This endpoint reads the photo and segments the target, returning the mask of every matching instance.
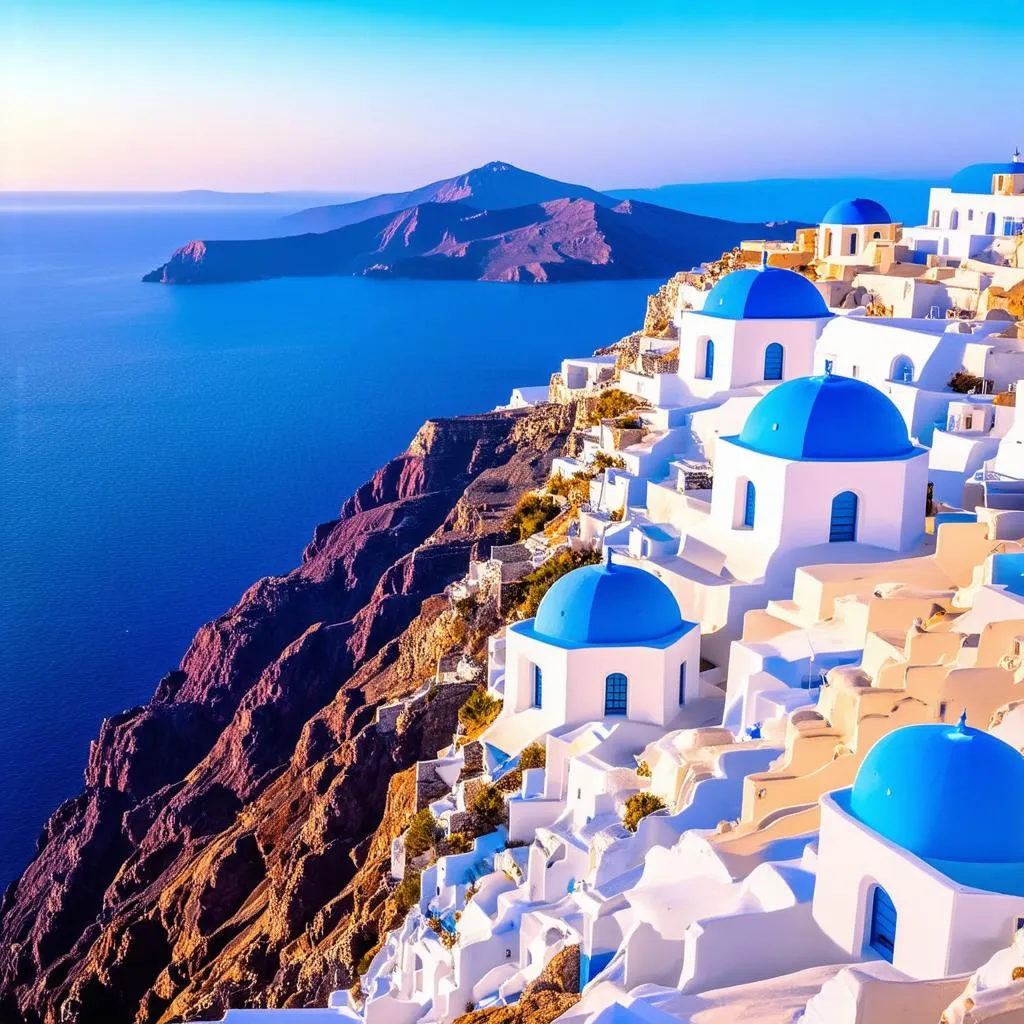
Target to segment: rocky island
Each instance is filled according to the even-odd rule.
[[[166,263],[144,276],[145,283],[198,284],[259,280],[288,276],[358,276],[538,283],[664,277],[753,236],[772,239],[790,237],[795,226],[790,223],[746,224],[691,214],[633,200],[619,200],[582,186],[559,182],[496,161],[463,175],[408,192],[304,211],[282,220],[286,235],[255,240],[194,240],[178,249]]]

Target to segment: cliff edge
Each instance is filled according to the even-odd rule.
[[[106,720],[91,748],[83,791],[57,808],[43,830],[34,859],[0,901],[0,1021],[125,1024],[220,1017],[225,1007],[321,1005],[330,989],[351,984],[355,964],[388,922],[383,870],[391,836],[401,831],[411,807],[410,767],[449,742],[467,685],[450,684],[387,732],[373,721],[380,704],[413,691],[434,672],[438,656],[460,646],[459,621],[440,594],[476,554],[504,539],[503,523],[521,494],[543,481],[572,424],[571,406],[428,421],[411,444],[344,503],[338,520],[318,526],[299,566],[287,575],[259,580],[227,614],[201,627],[178,668],[162,678],[151,701]]]

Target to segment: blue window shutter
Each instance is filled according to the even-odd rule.
[[[877,885],[873,891],[869,937],[869,947],[892,964],[894,956],[894,947],[896,934],[897,914],[893,901],[883,888]]]
[[[540,708],[542,705],[542,672],[541,667],[534,665],[534,683],[533,706]]]
[[[685,702],[686,674],[686,663],[684,662],[680,666],[679,675],[678,705],[683,706]]]
[[[784,353],[783,346],[776,341],[766,347],[764,358],[764,380],[768,381],[777,380],[782,380],[783,374],[783,365]]]
[[[850,490],[839,494],[832,500],[829,542],[841,542],[852,541],[856,540],[857,524],[858,502],[856,494]]]
[[[756,499],[756,490],[752,482],[748,481],[746,485],[743,525],[749,528],[753,528],[755,519]]]

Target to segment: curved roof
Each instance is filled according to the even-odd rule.
[[[1024,790],[1024,755],[994,735],[966,726],[963,717],[959,725],[917,725],[901,728],[880,739],[868,753],[857,774],[849,799],[849,813],[880,835],[923,859],[981,864],[1024,863],[1024,816],[1020,812],[1020,795]]]
[[[731,272],[718,281],[708,294],[701,312],[705,315],[734,320],[753,319],[797,319],[827,317],[831,315],[820,292],[807,278],[791,270],[767,266],[754,269],[742,269]]]
[[[782,383],[774,388],[753,407],[739,435],[731,440],[754,451],[792,460],[883,460],[906,457],[916,451],[909,438],[904,419],[892,401],[879,390],[859,380],[832,374],[799,378]]]
[[[950,184],[952,191],[960,193],[979,194],[990,194],[992,189],[992,176],[998,174],[1024,174],[1024,161],[1008,161],[1004,162],[971,164],[963,168],[954,175]]]
[[[653,574],[632,566],[607,562],[576,569],[557,580],[541,601],[532,626],[539,638],[571,645],[605,644],[625,646],[663,639],[670,634],[688,631],[693,626],[682,618],[677,601],[667,586]]]
[[[835,203],[821,218],[821,224],[836,225],[854,225],[887,224],[893,223],[891,216],[883,205],[871,199],[859,198]]]

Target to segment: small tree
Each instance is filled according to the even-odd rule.
[[[458,718],[466,733],[468,738],[474,738],[490,725],[497,718],[503,703],[490,695],[484,687],[478,687],[469,696],[463,704],[458,713]]]
[[[546,765],[546,749],[539,743],[535,742],[530,744],[521,751],[519,759],[519,769],[524,770],[538,768],[544,768]]]
[[[631,832],[636,832],[640,821],[653,812],[664,809],[666,805],[662,799],[654,794],[647,792],[641,792],[632,795],[627,799],[623,819],[624,826]]]
[[[550,495],[541,495],[530,492],[522,496],[507,523],[507,529],[519,540],[524,540],[540,531],[550,521],[556,517],[561,510],[559,503]]]
[[[439,838],[439,830],[436,822],[428,807],[424,808],[414,816],[405,836],[405,850],[408,857],[415,858],[426,852],[435,846]]]
[[[395,904],[399,914],[404,915],[415,905],[420,901],[420,871],[411,871],[407,869],[406,874],[393,893]]]
[[[982,378],[963,370],[958,370],[949,380],[948,385],[953,391],[964,394],[969,393],[979,387],[982,383]]]
[[[505,803],[502,793],[494,786],[486,786],[476,795],[471,808],[486,828],[493,829],[503,822],[505,814]]]

